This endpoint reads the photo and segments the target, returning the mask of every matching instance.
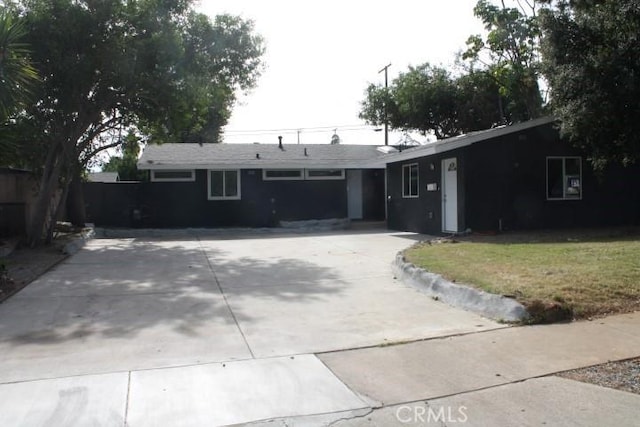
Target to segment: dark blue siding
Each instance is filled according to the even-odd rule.
[[[475,231],[495,231],[501,228],[514,230],[571,227],[588,227],[614,225],[634,225],[640,222],[640,166],[624,167],[610,167],[600,176],[596,176],[591,169],[586,157],[582,154],[582,199],[556,201],[546,199],[546,160],[548,156],[581,156],[580,152],[559,138],[558,131],[550,124],[481,142],[445,153],[389,164],[387,169],[389,200],[389,228],[435,234],[442,233],[441,191],[426,192],[426,183],[437,183],[439,189],[441,178],[440,164],[443,158],[458,157],[458,217],[460,230],[471,229]],[[419,163],[420,197],[416,199],[402,199],[402,164]]]
[[[86,183],[84,188],[89,220],[99,226],[142,227],[209,227],[242,226],[256,227],[275,226],[281,221],[340,218],[347,218],[347,199],[346,180],[335,180],[263,181],[261,170],[241,170],[241,200],[207,200],[207,170],[197,170],[195,182],[96,183]],[[363,187],[365,219],[384,219],[384,170],[364,171]]]

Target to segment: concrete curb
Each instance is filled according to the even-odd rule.
[[[528,314],[524,306],[513,299],[498,295],[489,293],[467,286],[453,283],[434,273],[429,272],[412,264],[407,262],[402,253],[398,253],[392,265],[396,277],[406,283],[447,304],[477,313],[481,315],[492,319],[509,322],[517,322],[527,318]]]
[[[95,237],[95,231],[93,227],[84,230],[76,237],[70,241],[64,244],[61,250],[63,254],[68,255],[72,255],[78,252],[85,245],[87,241]]]

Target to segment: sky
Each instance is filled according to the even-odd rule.
[[[286,143],[329,143],[335,129],[343,144],[384,144],[384,133],[366,125],[358,116],[366,87],[371,83],[384,83],[384,73],[378,72],[388,64],[389,82],[410,65],[428,63],[453,67],[456,53],[464,49],[467,37],[483,32],[482,23],[472,15],[476,0],[341,0],[298,1],[288,0],[201,0],[198,10],[212,17],[223,12],[254,20],[255,31],[265,39],[266,52],[263,58],[266,67],[252,92],[240,97],[225,131],[224,141],[228,143],[277,143],[277,136],[282,135]],[[389,143],[394,145],[403,137],[402,133],[390,132]]]

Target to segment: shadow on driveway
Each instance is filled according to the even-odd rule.
[[[179,239],[122,239],[118,240],[94,240],[86,248],[34,282],[0,307],[0,341],[24,344],[48,345],[97,337],[104,339],[140,337],[145,330],[164,330],[168,333],[216,340],[216,327],[234,324],[238,321],[255,321],[251,314],[239,307],[231,314],[212,269],[232,282],[246,279],[256,282],[249,286],[234,287],[234,292],[271,298],[286,301],[316,298],[318,295],[339,293],[344,285],[332,269],[294,258],[284,258],[272,263],[256,258],[225,259],[223,250],[207,247],[206,254],[198,241]],[[281,279],[286,286],[261,286],[260,279],[271,284]]]

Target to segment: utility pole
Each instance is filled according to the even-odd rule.
[[[385,101],[384,108],[384,126],[385,142],[385,146],[388,145],[388,128],[387,107],[386,103]],[[385,91],[388,87],[388,68],[392,65],[390,62],[389,64],[382,68],[379,72],[379,74],[383,72],[384,72],[385,86]]]

